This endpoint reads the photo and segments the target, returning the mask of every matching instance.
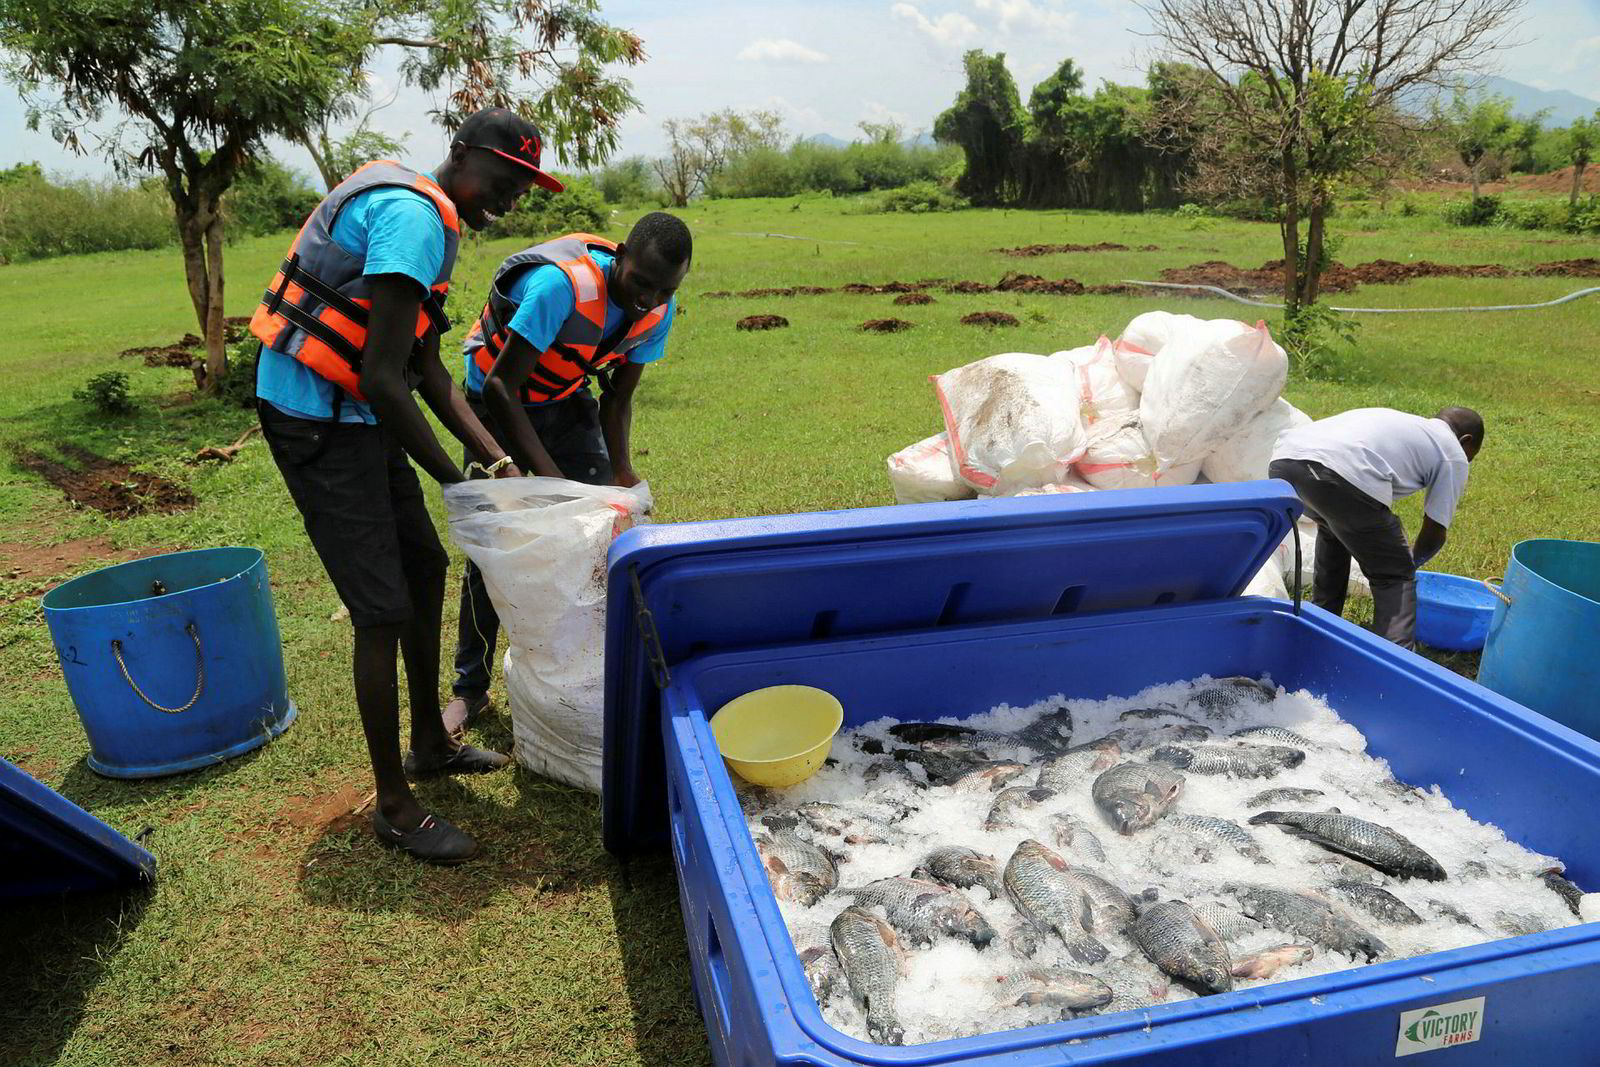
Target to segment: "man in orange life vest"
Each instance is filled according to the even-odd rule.
[[[525,473],[627,487],[639,483],[630,454],[631,402],[646,365],[662,357],[675,311],[675,293],[690,268],[692,237],[682,220],[655,211],[639,219],[622,245],[581,232],[543,243],[508,257],[496,272],[485,307],[465,342],[467,401],[489,430]],[[462,590],[453,698],[443,712],[447,728],[461,729],[486,707],[499,622],[478,571],[468,562]],[[587,386],[591,375],[602,385],[598,403]]]
[[[441,485],[466,477],[439,443],[413,396],[413,389],[480,465],[505,477],[520,473],[469,407],[439,357],[439,334],[449,326],[442,313],[463,224],[479,230],[507,211],[535,183],[558,191],[562,185],[539,169],[541,138],[537,128],[509,111],[493,108],[471,115],[459,128],[444,162],[427,175],[384,160],[366,165],[339,184],[307,219],[253,317],[250,329],[262,341],[257,380],[258,409],[264,435],[314,546],[350,615],[354,633],[354,688],[378,791],[373,831],[381,842],[436,864],[462,862],[479,849],[473,837],[422,808],[408,786],[407,777],[492,771],[507,764],[507,756],[457,743],[444,728],[438,702],[440,628],[447,562],[408,457]],[[401,760],[396,650],[405,658],[410,702],[410,753]]]

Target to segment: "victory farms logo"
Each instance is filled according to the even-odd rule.
[[[1480,997],[1404,1012],[1400,1016],[1396,1053],[1397,1057],[1478,1041],[1481,1035],[1485,998]]]

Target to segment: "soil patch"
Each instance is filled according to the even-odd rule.
[[[178,340],[168,345],[138,346],[122,350],[120,356],[127,358],[141,358],[146,366],[159,367],[189,368],[194,362],[202,357],[204,343],[202,338],[192,332],[185,334]],[[243,340],[248,333],[249,317],[236,316],[224,318],[225,341],[230,344]]]
[[[1528,273],[1537,276],[1551,276],[1600,277],[1600,259],[1590,257],[1552,262],[1537,265],[1529,269]]]
[[[42,545],[0,542],[0,576],[15,580],[44,580],[79,571],[89,562],[123,563],[172,550],[165,547],[115,548],[103,536],[71,540],[51,545]]]
[[[755,315],[746,317],[736,322],[736,328],[743,331],[767,330],[788,327],[789,323],[787,319],[781,316],[766,314],[768,315]]]
[[[1362,285],[1384,285],[1404,283],[1416,278],[1440,277],[1495,278],[1530,276],[1600,277],[1600,259],[1581,258],[1534,265],[1526,270],[1499,264],[1450,264],[1424,260],[1408,261],[1376,260],[1349,266],[1335,262],[1322,275],[1321,288],[1327,292],[1348,292]],[[1180,283],[1213,285],[1237,293],[1275,293],[1281,290],[1283,260],[1270,261],[1255,269],[1238,268],[1224,261],[1212,261],[1161,271],[1160,280]]]
[[[891,318],[869,320],[861,324],[859,328],[865,332],[888,333],[899,332],[913,328],[914,323],[904,320]]]
[[[345,824],[341,829],[363,820],[364,816],[355,814],[355,810],[367,796],[369,790],[354,784],[349,784],[331,792],[315,796],[290,798],[279,808],[278,815],[280,819],[300,829],[331,828],[337,823]]]
[[[926,305],[936,303],[935,298],[923,292],[912,292],[910,293],[903,293],[895,297],[893,304],[901,306]]]
[[[17,449],[14,456],[22,468],[43,478],[61,490],[74,505],[92,507],[114,518],[123,518],[150,512],[169,513],[192,507],[197,501],[191,490],[158,475],[137,471],[74,444],[64,443],[57,446],[61,454],[70,464],[26,448]]]
[[[996,291],[1057,295],[1082,295],[1085,291],[1085,287],[1074,279],[1066,278],[1055,281],[1047,280],[1041,276],[1007,272],[994,287]]]
[[[1037,244],[1019,247],[993,249],[994,252],[1020,258],[1029,258],[1053,254],[1119,251],[1129,251],[1129,247],[1120,243],[1102,242],[1093,245],[1077,244]],[[1155,250],[1155,246],[1144,246],[1140,251]]]
[[[997,327],[1001,326],[1015,327],[1020,325],[1019,319],[1008,313],[997,311],[980,311],[963,316],[960,320],[961,324],[972,326]]]
[[[724,290],[708,291],[701,294],[703,298],[717,299],[730,298],[735,295],[732,291]]]
[[[968,280],[962,280],[947,284],[943,287],[945,292],[953,294],[974,294],[989,293],[994,291],[993,287],[979,282]]]

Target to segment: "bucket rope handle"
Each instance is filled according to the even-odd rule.
[[[1513,603],[1512,599],[1504,593],[1500,587],[1504,580],[1503,578],[1495,577],[1481,578],[1481,580],[1485,587],[1503,602],[1509,608]]]
[[[115,638],[111,642],[115,659],[123,678],[141,700],[155,710],[169,714],[183,713],[193,707],[202,694],[205,682],[205,673],[202,647],[195,624],[191,622],[184,628],[194,642],[196,657],[197,680],[194,692],[187,702],[179,707],[167,707],[157,703],[149,698],[132,678],[124,661],[121,641]]]

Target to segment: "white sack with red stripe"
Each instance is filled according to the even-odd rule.
[[[975,491],[956,476],[947,433],[939,433],[907,447],[888,457],[887,464],[890,481],[896,503],[907,504],[969,499],[975,495]]]
[[[1193,316],[1162,311],[1151,311],[1139,315],[1131,320],[1114,346],[1114,356],[1121,376],[1126,384],[1137,392],[1143,392],[1151,363],[1166,345],[1181,332],[1200,325],[1201,320]]]
[[[1098,489],[1144,488],[1192,484],[1199,473],[1199,463],[1183,464],[1161,472],[1156,458],[1136,414],[1100,422],[1090,431],[1084,455],[1075,465],[1074,471],[1091,486]]]
[[[1096,344],[1055,353],[1049,358],[1069,362],[1073,367],[1076,380],[1080,414],[1084,427],[1090,429],[1103,420],[1115,420],[1138,411],[1139,393],[1126,383],[1119,372],[1111,341],[1102,335]]]
[[[468,481],[443,487],[450,537],[481,571],[489,596],[506,632],[509,647],[504,662],[516,759],[538,774],[599,793],[604,728],[604,662],[608,551],[616,535],[648,519],[653,502],[646,482],[631,489],[590,485],[556,478],[530,477]]]
[[[1012,494],[1017,497],[1023,497],[1047,495],[1070,494],[1093,491],[1095,487],[1073,473],[1069,473],[1060,483],[1024,489]]]
[[[1201,471],[1211,482],[1237,482],[1267,479],[1272,451],[1279,437],[1288,430],[1308,424],[1313,420],[1281,397],[1264,411],[1214,449],[1203,461]]]
[[[1264,322],[1241,334],[1232,320],[1217,320],[1183,333],[1164,348],[1152,364],[1141,399],[1140,418],[1161,470],[1201,461],[1233,433],[1267,409],[1280,396],[1286,381],[1288,365],[1285,351],[1272,340]]]
[[[1009,495],[1021,489],[1059,483],[1084,450],[1085,434],[1079,412],[1073,364],[1036,354],[1005,352],[932,377],[945,422],[957,475],[966,484],[987,495]]]

